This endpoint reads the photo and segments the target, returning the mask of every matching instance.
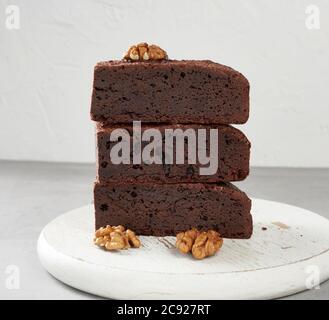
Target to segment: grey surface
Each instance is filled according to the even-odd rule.
[[[0,161],[0,213],[1,217],[0,232],[0,298],[5,299],[92,299],[97,298],[69,287],[61,283],[48,274],[39,263],[36,251],[36,244],[39,233],[46,224],[60,214],[77,207],[88,204],[92,201],[92,187],[95,174],[94,165],[68,164],[54,164],[30,162],[8,162]],[[329,218],[329,169],[290,169],[268,168],[253,168],[247,180],[237,184],[251,196],[265,199],[278,201],[306,208]],[[317,290],[309,290],[285,299],[329,299],[329,280]],[[6,284],[10,275],[6,273],[7,265],[14,265],[19,268],[20,276],[20,289],[7,289]]]

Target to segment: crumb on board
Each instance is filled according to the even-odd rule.
[[[275,222],[273,222],[271,223],[277,226],[282,229],[287,229],[291,228],[287,225],[281,222],[277,221]]]

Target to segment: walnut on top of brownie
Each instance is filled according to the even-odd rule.
[[[130,61],[136,61],[163,60],[168,59],[167,53],[163,49],[156,45],[148,45],[148,44],[144,42],[145,43],[140,43],[136,45],[131,46],[128,50],[126,54],[124,55],[124,59]]]

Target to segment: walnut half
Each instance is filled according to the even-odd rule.
[[[114,250],[127,249],[131,247],[135,248],[139,248],[141,246],[141,242],[134,232],[128,229],[126,230],[122,225],[116,226],[111,226],[107,225],[106,227],[102,227],[96,230],[95,234],[94,243],[98,246],[110,251]]]
[[[191,252],[194,258],[199,259],[203,259],[207,257],[215,254],[221,247],[223,243],[223,239],[222,239],[217,231],[211,230],[204,232],[200,232],[194,228],[188,231],[177,234],[176,246],[180,252],[185,253],[185,254]]]
[[[180,252],[185,253],[185,254],[190,252],[192,249],[192,247],[199,233],[197,230],[198,229],[193,228],[193,229],[177,234],[176,246],[179,250]]]
[[[127,52],[124,56],[124,59],[130,61],[144,61],[161,60],[168,59],[167,53],[157,45],[149,45],[146,43],[139,43],[139,44],[131,46]]]

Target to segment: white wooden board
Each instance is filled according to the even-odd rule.
[[[38,252],[42,265],[56,278],[75,288],[104,297],[122,299],[261,299],[281,297],[307,289],[307,286],[319,280],[321,282],[329,278],[329,220],[309,211],[285,204],[257,199],[253,199],[252,211],[254,223],[254,233],[250,240],[233,240],[225,239],[221,251],[214,256],[201,261],[195,260],[189,256],[180,254],[174,247],[175,237],[141,237],[143,248],[112,252],[103,251],[93,244],[94,223],[93,206],[89,205],[65,213],[48,224],[41,233],[38,242]]]

